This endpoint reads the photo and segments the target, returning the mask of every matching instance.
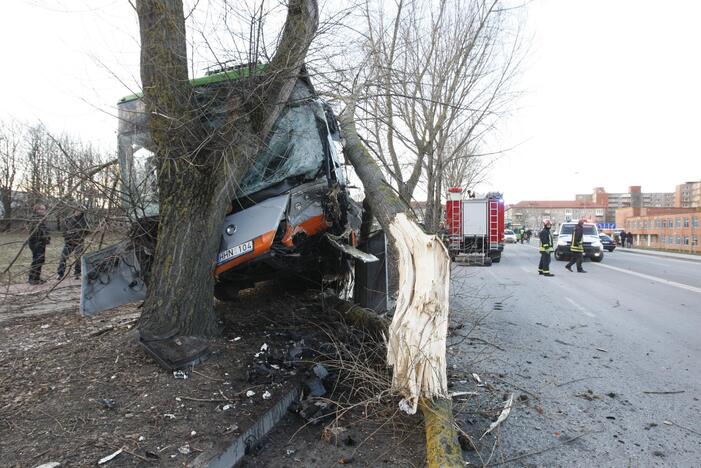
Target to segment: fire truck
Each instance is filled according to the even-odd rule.
[[[462,188],[456,187],[448,189],[445,213],[445,239],[452,260],[471,264],[488,266],[500,262],[504,244],[504,201],[501,193],[495,192],[490,192],[483,198],[472,198],[464,196]]]

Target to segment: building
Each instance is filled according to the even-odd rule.
[[[671,250],[695,253],[701,252],[699,248],[699,237],[701,233],[699,226],[699,220],[701,216],[701,207],[694,208],[654,209],[642,209],[630,216],[630,213],[623,212],[619,214],[623,221],[620,227],[633,234],[634,246],[665,250]]]
[[[592,194],[582,194],[576,195],[576,200],[590,200],[597,204],[605,205],[606,209],[603,222],[606,223],[613,223],[616,218],[616,210],[622,208],[662,208],[680,206],[675,204],[675,192],[642,192],[641,186],[630,186],[628,192],[618,193],[607,193],[603,187],[596,187]]]
[[[675,199],[674,206],[686,208],[694,208],[701,207],[701,181],[696,181],[694,182],[688,182],[676,186],[675,195],[674,193]]]
[[[609,193],[602,187],[597,187],[589,194],[577,194],[573,201],[522,201],[507,208],[506,217],[511,220],[512,225],[516,227],[524,226],[531,227],[539,225],[542,219],[550,218],[555,225],[565,221],[575,220],[583,217],[589,219],[598,224],[608,225],[613,228],[613,223],[617,222],[617,210],[625,208],[670,208],[675,206],[675,192],[669,192],[642,192],[641,186],[630,186],[628,192],[618,193]]]
[[[604,223],[604,219],[606,206],[589,200],[574,200],[570,201],[522,201],[516,204],[509,206],[506,210],[506,219],[511,221],[511,227],[539,228],[543,219],[547,218],[551,220],[554,228],[557,228],[561,223],[582,218],[586,218],[598,223]]]

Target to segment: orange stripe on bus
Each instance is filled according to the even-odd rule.
[[[303,232],[310,236],[315,235],[328,229],[329,225],[324,215],[318,215],[308,219],[296,226],[292,227],[288,226],[285,234],[281,241],[282,244],[290,248],[294,247],[293,238],[298,233]]]

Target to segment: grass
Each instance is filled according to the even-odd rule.
[[[26,283],[32,256],[29,247],[25,244],[28,234],[26,230],[14,230],[6,232],[0,232],[0,281],[4,284]],[[64,243],[62,232],[51,232],[51,241],[46,250],[46,258],[42,270],[42,279],[52,279],[56,274],[57,268]],[[88,252],[99,250],[100,233],[95,233],[95,235],[86,239],[85,245]],[[103,239],[102,247],[115,243],[120,239],[118,235],[110,234]],[[71,256],[68,263],[72,267],[75,257]],[[66,269],[68,273],[68,264]]]

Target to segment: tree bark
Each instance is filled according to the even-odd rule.
[[[426,235],[411,217],[409,208],[392,189],[358,136],[354,119],[354,103],[350,102],[339,118],[345,139],[344,154],[354,167],[363,184],[366,196],[378,221],[389,236],[398,254],[400,281],[396,309],[388,334],[388,364],[393,367],[392,387],[404,397],[399,408],[412,415],[420,405],[425,417],[429,466],[457,466],[462,464],[461,453],[454,428],[450,399],[447,389],[446,346],[448,319],[450,260],[446,249],[436,236]]]
[[[289,97],[318,24],[318,9],[316,0],[290,0],[284,32],[276,53],[266,71],[264,82],[248,95],[230,97],[230,114],[225,124],[214,133],[207,131],[200,123],[198,111],[191,101],[192,92],[187,72],[187,53],[182,0],[138,0],[136,4],[141,36],[141,76],[152,141],[155,147],[159,193],[159,226],[150,283],[140,323],[141,336],[146,340],[175,335],[209,336],[217,332],[217,324],[213,309],[214,261],[219,243],[219,229],[231,201],[232,187],[249,166],[259,146],[269,132]]]

